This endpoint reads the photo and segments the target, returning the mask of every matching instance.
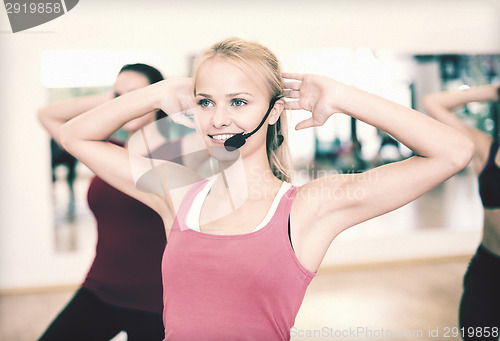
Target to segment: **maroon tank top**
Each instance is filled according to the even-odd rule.
[[[96,219],[98,236],[96,248],[96,256],[82,286],[89,289],[105,302],[121,307],[161,313],[163,308],[162,297],[161,261],[166,242],[164,225],[160,216],[149,207],[112,187],[98,177],[94,177],[91,181],[88,192],[88,204]],[[169,154],[180,155],[180,141],[168,145]],[[164,151],[165,145],[161,147]]]

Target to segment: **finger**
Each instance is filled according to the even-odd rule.
[[[305,109],[300,105],[299,101],[295,100],[293,101],[287,101],[285,104],[285,109],[288,110],[300,110]]]
[[[313,117],[311,117],[307,119],[300,122],[295,126],[295,130],[299,130],[307,128],[314,127],[315,125],[314,120],[313,122]]]
[[[282,73],[282,77],[287,79],[291,79],[298,80],[302,81],[303,75],[304,74],[296,73]]]
[[[285,81],[284,84],[284,88],[287,89],[295,90],[299,90],[301,85],[301,82],[293,81]]]
[[[291,90],[287,89],[283,91],[285,92],[284,93],[285,97],[290,98],[300,98],[300,94],[299,91],[295,90]]]

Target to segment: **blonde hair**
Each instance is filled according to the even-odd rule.
[[[283,97],[284,83],[281,73],[279,63],[275,55],[267,48],[259,43],[246,41],[238,38],[229,38],[211,46],[210,48],[201,53],[195,61],[193,77],[194,81],[194,90],[196,94],[196,82],[198,73],[200,68],[204,62],[217,56],[221,56],[226,58],[240,68],[245,72],[244,66],[248,67],[252,71],[252,75],[257,75],[261,77],[266,88],[270,96],[270,100]],[[291,182],[291,159],[287,139],[287,120],[285,110],[274,125],[269,125],[267,130],[266,147],[268,161],[271,169],[274,175],[283,181]],[[282,143],[279,143],[280,136],[284,137]]]

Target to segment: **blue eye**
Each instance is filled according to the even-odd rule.
[[[198,105],[205,108],[212,106],[213,106],[213,104],[210,100],[206,99],[202,99],[198,101]]]
[[[233,99],[232,101],[232,105],[235,106],[242,106],[247,104],[248,103],[244,100],[240,99]]]

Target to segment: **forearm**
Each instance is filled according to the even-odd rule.
[[[498,100],[498,85],[486,85],[488,86],[483,86],[461,91],[453,91],[433,93],[425,96],[423,100],[424,108],[432,117],[441,122],[460,131],[477,143],[478,138],[477,137],[480,131],[462,121],[452,110],[470,102],[478,102]]]
[[[126,123],[136,118],[141,117],[159,108],[159,91],[157,91],[157,83],[128,93],[102,104],[71,120],[62,126],[60,136],[63,145],[67,146],[72,143],[84,141],[102,141],[106,140],[117,130]]]
[[[359,89],[347,86],[342,90],[340,107],[342,111],[353,117],[378,128],[388,133],[411,149],[419,156],[430,158],[441,159],[448,163],[466,164],[470,158],[472,145],[465,136],[455,129],[451,128],[416,111]]]
[[[63,124],[79,115],[112,99],[113,95],[112,91],[108,91],[108,92],[76,98],[51,104],[38,110],[37,115],[40,122],[50,135],[59,143],[59,130]]]
[[[440,92],[428,95],[424,97],[424,103],[426,106],[426,110],[431,110],[435,107],[445,108],[451,110],[465,104],[471,102],[498,101],[498,95],[497,91],[500,85],[486,85],[459,91],[454,91]]]

